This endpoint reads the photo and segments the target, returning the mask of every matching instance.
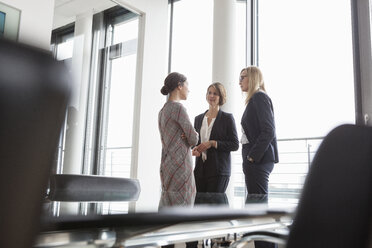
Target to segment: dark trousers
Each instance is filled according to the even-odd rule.
[[[195,177],[195,180],[197,192],[206,192],[221,193],[225,193],[226,189],[228,185],[230,176],[216,176],[214,177],[207,177],[209,178],[201,177]],[[197,241],[193,242],[187,242],[186,245],[187,248],[196,248],[198,243]]]
[[[274,162],[270,162],[261,164],[257,164],[249,162],[247,159],[248,151],[243,147],[242,152],[243,166],[243,170],[245,177],[245,181],[247,189],[248,194],[268,194],[268,188],[269,176],[272,171],[274,166]]]
[[[261,164],[250,163],[247,159],[248,151],[243,148],[242,150],[243,166],[243,170],[245,177],[245,181],[247,189],[248,194],[268,194],[268,188],[269,176],[272,171],[274,166],[274,162],[272,162]],[[255,241],[255,248],[275,248],[278,246],[272,243],[260,241]]]
[[[273,169],[274,164],[275,163],[271,162],[270,163],[260,164],[256,164],[252,163],[247,165],[243,165],[243,171],[245,175],[245,181],[247,189],[248,194],[268,194],[268,188],[269,176],[271,172]]]
[[[196,191],[199,192],[206,192],[221,193],[225,193],[228,184],[229,186],[230,176],[216,176],[214,177],[206,177],[208,178],[202,177],[195,177]],[[186,244],[186,248],[194,248],[198,247],[198,241],[193,241],[195,242],[187,242]]]
[[[203,177],[195,177],[196,187],[197,192],[210,192],[221,193],[225,193],[227,187],[229,182],[230,176],[216,176],[214,177],[207,177],[209,178]]]

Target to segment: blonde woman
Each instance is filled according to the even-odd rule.
[[[248,194],[268,194],[268,186],[269,176],[273,169],[274,163],[278,163],[278,155],[274,117],[273,106],[271,99],[266,92],[262,73],[258,67],[251,66],[241,70],[239,82],[242,91],[246,93],[246,107],[241,120],[242,130],[242,136],[241,140],[242,146],[243,171],[245,175],[245,181]],[[276,245],[267,242],[255,241],[255,248],[270,247],[276,247]]]
[[[274,164],[278,162],[278,156],[274,117],[273,106],[272,102],[266,92],[262,74],[259,67],[251,66],[243,69],[240,74],[240,86],[242,91],[246,93],[246,107],[241,120],[242,130],[243,134],[241,139],[243,160],[243,168],[248,194],[268,194],[268,184],[269,176],[273,168]]]

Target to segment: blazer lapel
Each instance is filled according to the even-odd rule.
[[[205,115],[207,111],[206,110],[202,116],[201,114],[201,117],[197,119],[196,128],[195,126],[196,131],[200,133],[201,126]]]
[[[206,110],[202,116],[201,114],[200,118],[197,118],[196,121],[195,126],[196,124],[195,129],[199,134],[199,139],[198,144],[202,143],[201,142],[201,138],[200,131],[203,120],[205,115],[207,111]]]
[[[214,122],[211,132],[210,136],[210,140],[216,139],[215,138],[215,133],[218,132],[219,125],[218,125],[220,121],[222,114],[221,110],[219,110],[219,111]]]

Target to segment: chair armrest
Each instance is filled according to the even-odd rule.
[[[288,230],[280,230],[280,233],[279,231],[273,232],[275,231],[255,231],[244,233],[242,236],[242,238],[236,241],[230,246],[231,248],[238,247],[242,244],[245,243],[252,241],[263,241],[280,244],[286,244],[289,232]]]
[[[122,178],[101,176],[83,175],[61,174],[57,174],[50,177],[50,191],[48,197],[49,200],[58,201],[135,201],[138,199],[140,191],[140,185],[138,179]]]

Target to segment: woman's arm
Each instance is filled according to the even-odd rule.
[[[185,108],[181,103],[179,108],[178,115],[177,114],[176,119],[182,129],[187,141],[189,145],[190,146],[194,146],[197,144],[198,140],[198,134],[195,130],[191,123],[188,115]]]
[[[237,136],[237,132],[234,118],[232,114],[227,114],[224,119],[223,121],[227,123],[227,132],[226,139],[221,140],[217,140],[214,142],[218,143],[214,146],[217,150],[226,151],[234,151],[238,150],[239,146],[239,141]]]
[[[259,124],[259,134],[248,155],[248,157],[252,158],[254,162],[259,162],[262,158],[268,147],[270,143],[275,137],[275,128],[274,115],[270,98],[265,94],[259,94],[248,104],[253,104],[254,110],[255,110],[255,114]]]

